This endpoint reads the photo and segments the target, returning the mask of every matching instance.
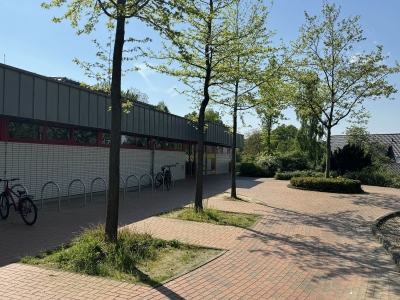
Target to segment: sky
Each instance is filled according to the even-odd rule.
[[[17,68],[46,76],[61,76],[91,84],[96,83],[85,76],[84,71],[72,61],[75,57],[82,61],[95,62],[95,54],[97,50],[91,40],[106,41],[109,36],[108,31],[101,24],[92,35],[77,35],[67,20],[56,24],[51,21],[53,16],[60,16],[65,9],[56,9],[46,10],[40,7],[41,0],[24,0],[14,1],[2,0],[0,15],[0,61]],[[383,54],[390,55],[387,64],[393,66],[395,60],[400,61],[400,19],[398,15],[400,8],[400,0],[339,0],[332,2],[341,7],[341,19],[361,15],[359,23],[363,29],[366,40],[357,46],[355,50],[371,52],[377,45],[383,45]],[[165,101],[171,113],[182,116],[194,110],[193,103],[177,91],[185,90],[185,86],[176,78],[157,73],[145,67],[144,60],[140,59],[125,63],[125,68],[139,67],[139,71],[132,72],[123,77],[122,89],[135,88],[148,95],[150,104],[156,105],[161,100]],[[305,22],[304,12],[313,15],[321,15],[321,11],[323,0],[275,0],[271,7],[269,0],[264,2],[270,9],[266,28],[276,31],[275,41],[282,39],[286,45],[298,38],[300,26]],[[371,133],[400,133],[400,93],[396,93],[393,101],[384,98],[375,101],[367,100],[364,105],[371,115],[366,129]],[[146,46],[154,50],[160,49],[161,40],[156,32],[138,21],[131,21],[126,28],[126,35],[138,39],[149,37],[153,41]],[[245,134],[259,127],[260,122],[255,113],[244,115],[245,125],[239,123],[239,132]],[[280,122],[299,126],[293,110],[287,110],[283,112],[287,120]],[[347,121],[343,121],[331,130],[333,134],[343,134],[349,125]],[[389,76],[388,81],[400,89],[400,74]],[[226,124],[231,125],[230,117],[226,112],[222,117]],[[213,107],[223,114],[223,108]],[[159,61],[150,63],[163,63]]]

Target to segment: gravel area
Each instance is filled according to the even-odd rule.
[[[392,253],[392,255],[396,257],[396,258],[400,258],[400,216],[390,218],[383,222],[378,225],[378,229],[380,232],[384,237],[386,241],[390,242],[391,246],[390,249]]]

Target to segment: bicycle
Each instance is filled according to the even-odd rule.
[[[170,188],[170,186],[172,178],[171,167],[175,167],[180,163],[177,163],[173,165],[166,165],[161,167],[162,172],[160,172],[156,175],[155,180],[155,185],[158,189],[164,181],[164,183],[166,186],[168,191]],[[168,168],[168,170],[165,169]]]
[[[11,206],[10,201],[11,198],[14,208],[21,216],[24,222],[28,225],[32,225],[36,222],[37,218],[37,208],[32,199],[33,197],[29,195],[24,195],[27,193],[24,191],[17,191],[17,194],[8,187],[9,181],[15,181],[20,179],[18,178],[11,179],[0,179],[0,182],[4,181],[6,184],[4,191],[0,194],[0,215],[2,219],[6,219],[9,215],[10,207]],[[12,195],[14,194],[18,199],[18,202],[15,201]]]

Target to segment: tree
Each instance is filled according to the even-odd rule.
[[[157,54],[149,50],[147,54],[150,58],[167,60],[165,64],[157,66],[147,64],[147,66],[165,74],[179,77],[180,80],[190,88],[184,92],[187,96],[191,97],[199,110],[197,122],[198,134],[198,150],[196,176],[196,186],[194,206],[197,212],[201,212],[203,209],[202,197],[203,191],[204,137],[205,121],[205,112],[210,100],[218,97],[218,91],[214,88],[220,81],[221,76],[223,72],[222,66],[224,62],[229,56],[229,46],[237,37],[233,36],[228,32],[226,24],[222,19],[224,12],[228,6],[232,4],[233,0],[194,0],[193,4],[187,12],[185,16],[186,22],[182,24],[182,19],[174,19],[173,27],[181,32],[173,36],[168,35],[164,32],[160,33],[165,37],[171,40],[171,45],[164,44],[163,51]],[[181,68],[175,68],[174,63],[178,63]]]
[[[161,101],[156,105],[156,109],[163,112],[167,113],[171,113],[170,112],[165,102],[166,101],[161,100],[163,101]]]
[[[247,137],[245,137],[244,141],[244,145],[242,154],[244,159],[244,161],[248,162],[247,159],[249,156],[254,158],[257,155],[264,151],[262,131],[258,130],[251,130],[253,131],[249,132]]]
[[[276,153],[280,153],[280,154],[292,151],[297,149],[298,145],[297,144],[296,138],[298,130],[295,126],[282,124],[273,129],[271,133],[271,146],[275,154]]]
[[[167,23],[170,16],[178,17],[180,13],[179,9],[186,7],[180,4],[179,0],[167,1],[145,0],[53,0],[48,3],[43,3],[42,7],[48,9],[52,7],[61,7],[67,3],[67,11],[60,17],[54,17],[53,22],[60,22],[65,19],[70,20],[73,28],[78,27],[82,17],[86,17],[86,22],[82,28],[78,28],[77,34],[90,33],[94,30],[102,18],[106,18],[106,25],[110,28],[115,30],[115,38],[112,45],[113,49],[112,59],[111,86],[110,91],[112,116],[111,127],[111,135],[109,165],[109,192],[105,232],[107,239],[111,242],[115,242],[117,238],[119,202],[119,184],[121,128],[121,116],[122,112],[121,103],[121,88],[122,66],[124,47],[126,41],[139,41],[132,38],[125,39],[125,26],[130,18],[136,18],[159,30],[169,27]],[[174,34],[171,30],[169,34]]]
[[[210,122],[225,126],[221,118],[221,116],[219,112],[214,110],[210,108],[207,108],[205,112],[205,116],[204,118],[205,122]],[[194,112],[189,113],[184,116],[184,118],[188,119],[193,123],[197,123],[198,118],[198,114],[196,111],[192,111]]]
[[[314,115],[307,115],[304,111],[298,110],[296,112],[297,118],[300,122],[301,125],[298,131],[297,136],[297,142],[301,150],[305,155],[310,165],[314,168],[317,166],[318,162],[320,162],[323,156],[323,149],[321,141],[323,134],[323,129],[320,124],[318,118]],[[307,102],[313,101],[312,97],[313,98],[316,92],[318,81],[318,77],[309,77],[306,82],[301,82],[300,91],[299,89],[297,97],[304,98],[308,98]]]
[[[272,59],[277,50],[269,46],[271,37],[275,32],[265,30],[268,13],[267,9],[261,0],[246,1],[236,0],[233,6],[228,6],[223,20],[228,24],[228,29],[231,35],[235,38],[233,42],[229,44],[226,51],[231,53],[223,64],[222,80],[220,86],[228,95],[221,99],[215,99],[214,102],[227,106],[231,111],[233,124],[232,133],[232,144],[231,197],[237,199],[236,188],[236,150],[237,120],[239,111],[247,110],[258,104],[254,100],[257,93],[257,87],[268,80],[276,70],[273,68],[267,68],[268,59]]]
[[[400,71],[400,64],[396,61],[394,67],[388,67],[385,62],[388,58],[382,54],[382,46],[378,45],[375,51],[368,53],[364,51],[356,53],[353,47],[364,40],[361,27],[358,23],[360,16],[339,20],[340,8],[324,0],[322,12],[323,20],[315,16],[311,16],[305,13],[306,23],[300,28],[301,36],[294,45],[294,52],[301,56],[300,64],[303,68],[301,72],[292,75],[298,83],[305,78],[316,75],[319,79],[318,88],[313,98],[296,98],[293,102],[297,109],[316,117],[324,128],[326,139],[326,165],[325,176],[329,177],[330,166],[331,138],[331,131],[339,122],[348,117],[356,118],[359,123],[368,116],[362,104],[365,99],[370,99],[374,100],[383,97],[389,98],[397,90],[385,80],[389,75]]]

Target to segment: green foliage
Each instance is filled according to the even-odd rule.
[[[280,163],[280,170],[283,171],[287,171],[304,170],[308,168],[308,164],[307,159],[302,151],[296,150],[294,151],[288,152],[281,154],[277,155],[277,158]]]
[[[290,184],[295,187],[303,188],[309,190],[322,191],[329,192],[352,193],[359,193],[363,192],[361,185],[361,181],[357,180],[353,180],[344,178],[334,178],[312,177],[294,177],[290,179]]]
[[[264,169],[257,165],[251,162],[245,162],[240,165],[240,174],[241,176],[252,177],[267,177],[267,174]]]
[[[367,185],[380,186],[385,187],[400,188],[400,174],[394,173],[384,167],[375,168],[373,167],[369,167],[359,171],[348,172],[343,175],[343,177],[356,180],[360,180],[363,184]]]
[[[347,144],[341,149],[339,148],[334,150],[331,156],[331,169],[337,171],[341,175],[349,171],[359,171],[366,167],[370,166],[372,162],[370,154],[365,154],[364,150],[358,146],[354,144]]]
[[[365,40],[362,29],[359,23],[360,16],[351,17],[347,19],[340,19],[340,7],[324,1],[322,11],[322,18],[305,14],[306,22],[300,29],[301,35],[294,45],[294,52],[299,55],[297,69],[291,75],[295,82],[300,84],[310,78],[318,77],[312,97],[293,97],[292,102],[296,109],[306,115],[315,117],[324,128],[327,139],[326,175],[329,174],[330,166],[330,141],[331,129],[348,116],[360,125],[369,115],[361,104],[367,99],[375,100],[384,97],[393,99],[392,95],[398,91],[386,80],[389,75],[400,72],[400,64],[396,61],[394,67],[389,67],[385,63],[389,57],[383,54],[383,47],[378,44],[376,50],[369,53],[364,51],[355,53],[355,50],[359,43]]]
[[[226,126],[225,125],[222,120],[221,117],[220,113],[217,111],[215,111],[211,108],[209,108],[205,110],[205,120],[206,122],[210,122]],[[189,113],[184,116],[184,118],[189,119],[191,123],[196,124],[198,119],[198,114],[196,111],[192,111],[194,112]]]
[[[159,102],[156,107],[157,110],[167,113],[171,113],[170,112],[167,105],[166,106],[165,100],[164,102],[163,100]]]
[[[273,177],[276,172],[280,169],[281,165],[281,163],[280,159],[276,156],[274,156],[266,154],[267,155],[262,155],[258,156],[255,160],[255,164],[259,165],[265,172],[265,176],[268,177]]]
[[[306,171],[293,171],[281,172],[277,172],[274,177],[275,179],[280,180],[289,180],[294,177],[324,177],[324,173],[320,172],[317,172],[309,170],[304,170]]]

